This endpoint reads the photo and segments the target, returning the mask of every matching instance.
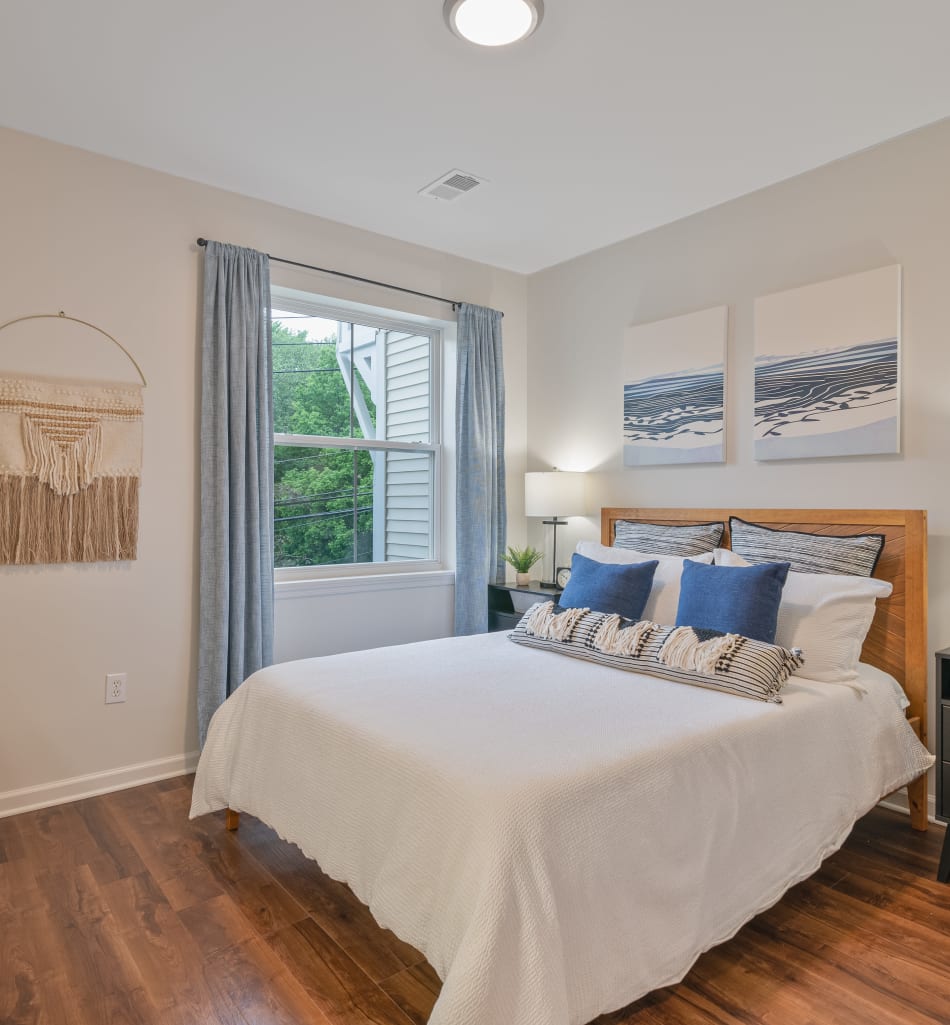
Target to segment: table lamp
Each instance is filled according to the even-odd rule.
[[[542,522],[553,526],[552,577],[550,581],[541,581],[541,587],[556,589],[557,564],[556,547],[556,534],[558,525],[566,525],[566,520],[559,518],[587,514],[584,473],[553,470],[549,472],[530,472],[525,474],[525,515],[531,517],[549,517]]]

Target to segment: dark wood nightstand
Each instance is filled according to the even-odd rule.
[[[543,588],[539,581],[532,581],[528,584],[520,586],[513,584],[488,584],[488,630],[491,632],[514,629],[524,613],[514,610],[512,595],[527,596],[530,600],[526,602],[525,608],[538,601],[557,600],[562,593],[560,589]]]
[[[950,817],[950,648],[936,652],[936,714],[934,726],[936,763],[935,767],[936,783],[935,816],[946,823]],[[944,842],[938,873],[938,881],[950,882],[950,829],[948,829]]]

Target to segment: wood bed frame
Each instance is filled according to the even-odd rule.
[[[683,525],[723,521],[726,529],[721,546],[730,547],[729,524],[730,515],[774,529],[829,535],[874,533],[885,534],[885,545],[873,576],[893,583],[892,596],[877,601],[877,610],[862,650],[861,660],[890,673],[901,683],[910,702],[907,718],[922,742],[927,744],[927,675],[929,662],[927,647],[927,513],[920,510],[756,509],[675,508],[659,509],[608,507],[601,510],[601,542],[612,546],[617,520],[676,525]],[[906,787],[912,828],[922,831],[928,829],[926,772]]]

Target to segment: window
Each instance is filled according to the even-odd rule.
[[[419,324],[361,314],[286,295],[274,289],[272,317],[275,453],[274,508],[275,568],[336,567],[390,563],[389,568],[428,568],[438,560],[436,527],[440,460],[439,415],[439,332]]]

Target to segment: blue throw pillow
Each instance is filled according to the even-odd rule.
[[[742,567],[731,567],[701,564],[686,560],[683,565],[676,625],[738,634],[770,644],[774,642],[779,608],[783,589],[790,567],[788,562]]]
[[[640,620],[651,590],[654,574],[658,564],[657,560],[628,564],[614,564],[602,563],[575,553],[572,558],[570,579],[557,603],[563,608],[588,608],[594,611],[620,615],[631,620]]]

